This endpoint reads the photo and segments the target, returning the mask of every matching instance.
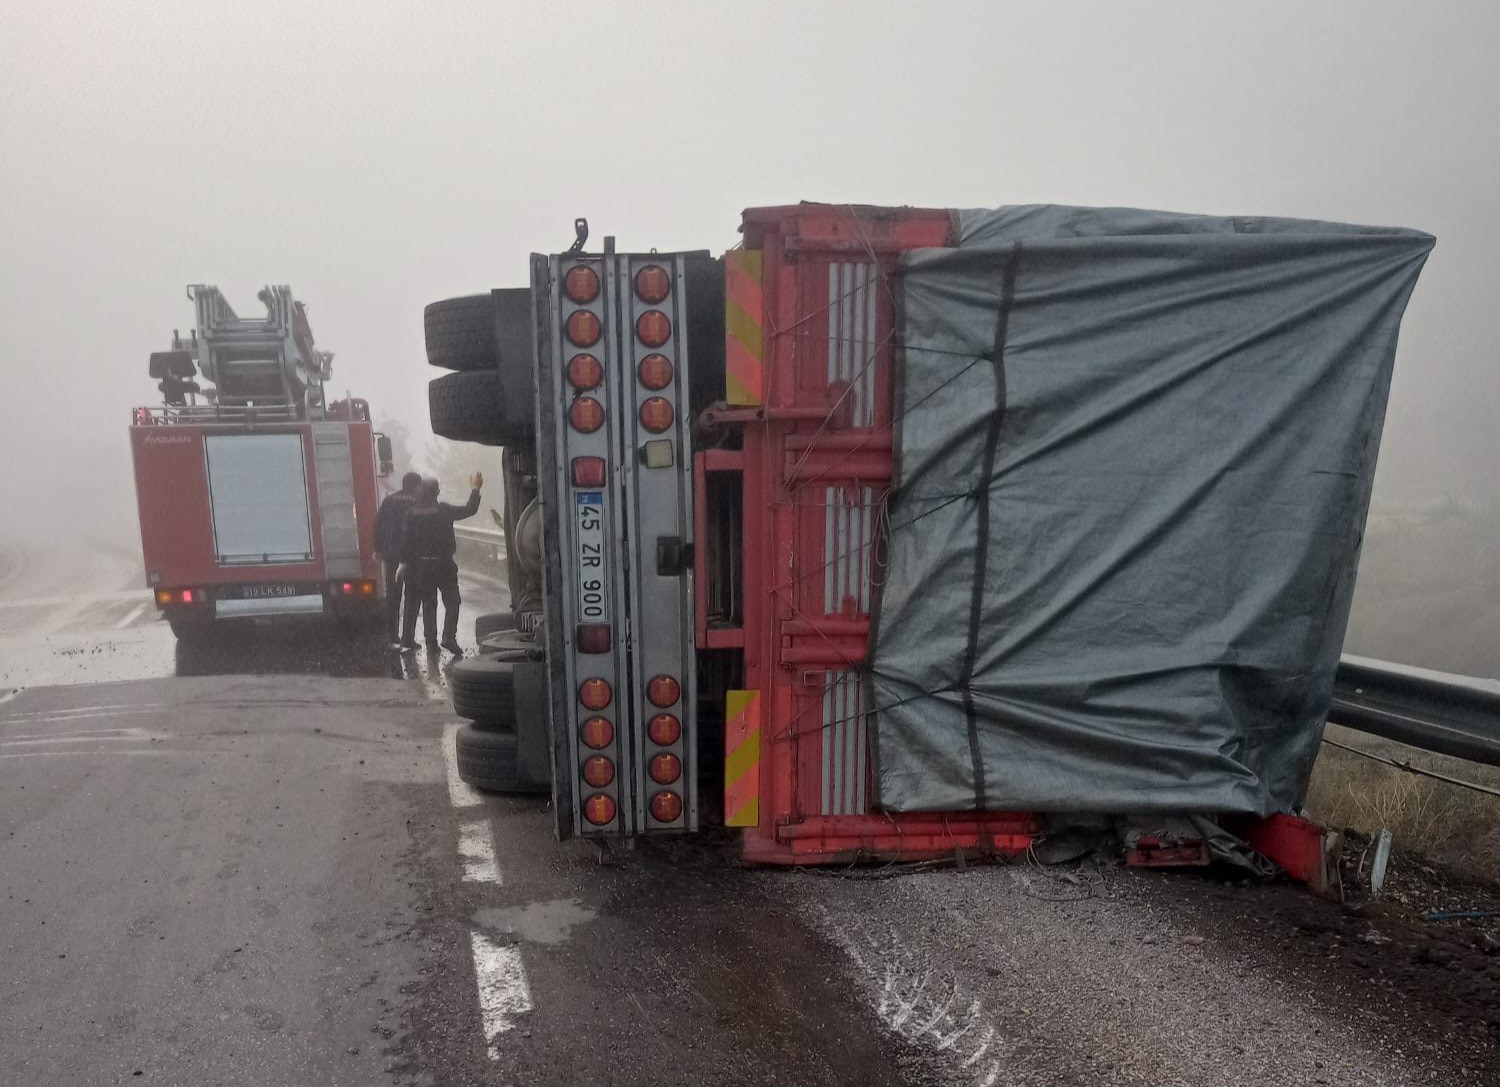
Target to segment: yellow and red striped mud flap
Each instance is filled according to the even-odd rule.
[[[726,827],[757,827],[759,819],[761,699],[759,690],[731,690],[726,692],[725,771],[724,810]]]
[[[757,406],[764,403],[764,304],[762,288],[763,252],[741,249],[726,252],[726,400],[730,406]]]

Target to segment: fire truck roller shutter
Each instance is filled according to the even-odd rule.
[[[429,383],[429,410],[433,433],[445,438],[493,446],[525,446],[531,443],[532,428],[530,396],[523,400],[505,397],[501,375],[494,370],[451,373],[435,379]]]

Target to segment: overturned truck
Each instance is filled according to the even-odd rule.
[[[1045,206],[959,211],[805,204],[745,211],[741,247],[726,254],[586,251],[586,223],[568,253],[532,257],[530,285],[428,306],[429,361],[456,371],[431,383],[436,432],[507,447],[506,524],[514,615],[491,618],[484,654],[454,671],[461,769],[479,787],[552,792],[560,837],[684,833],[713,822],[741,829],[746,860],[780,865],[1020,852],[1105,830],[1123,837],[1137,863],[1275,862],[1316,881],[1323,851],[1316,828],[1297,818],[1326,718],[1357,567],[1401,316],[1434,239],[1420,232],[1307,221]]]

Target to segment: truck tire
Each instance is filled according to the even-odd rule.
[[[515,446],[529,443],[532,431],[529,402],[509,403],[503,395],[501,375],[495,369],[446,374],[429,382],[429,411],[433,433],[448,439],[494,446]]]
[[[454,298],[432,303],[424,308],[424,325],[427,357],[430,365],[457,371],[490,370],[498,367],[499,353],[494,302],[490,294]]]
[[[457,769],[460,779],[475,788],[501,793],[542,794],[550,791],[550,781],[533,779],[523,771],[518,751],[518,740],[515,733],[481,730],[472,725],[459,727],[455,735]]]
[[[517,626],[514,614],[510,612],[496,612],[478,616],[475,621],[475,638],[477,642],[490,634],[502,631],[514,630]]]
[[[486,731],[514,731],[516,724],[516,706],[514,664],[521,657],[512,651],[464,658],[454,664],[448,679],[454,713],[471,721]]]

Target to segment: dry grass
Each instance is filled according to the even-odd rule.
[[[1372,833],[1384,828],[1391,830],[1396,848],[1425,857],[1460,874],[1500,882],[1500,799],[1387,766],[1324,744],[1314,771],[1306,806],[1310,816],[1328,824]],[[1500,770],[1420,751],[1331,725],[1326,735],[1342,743],[1470,781],[1500,789]]]

